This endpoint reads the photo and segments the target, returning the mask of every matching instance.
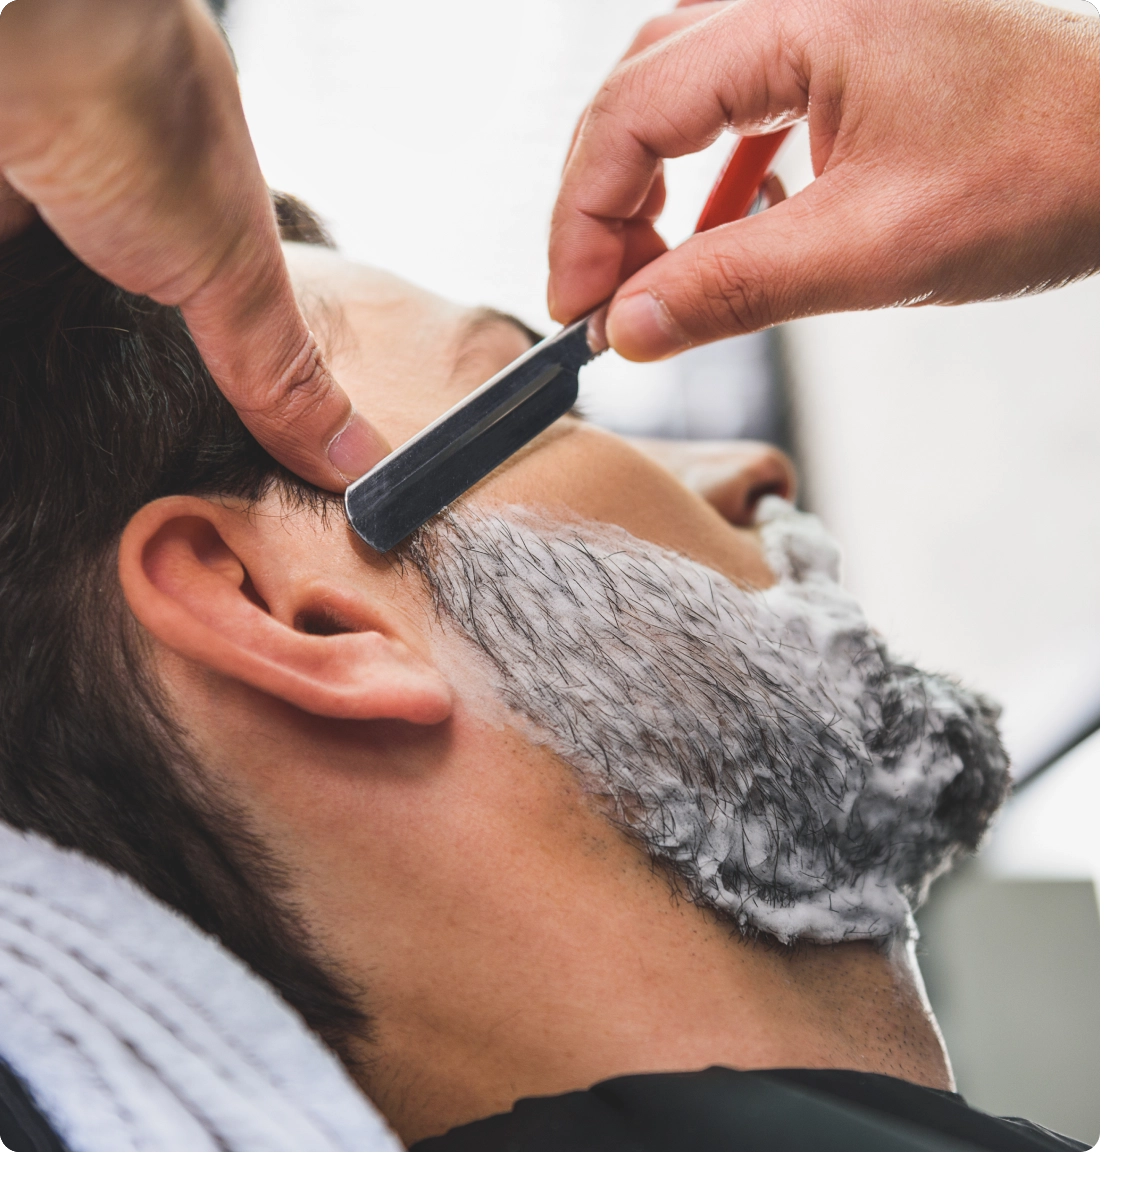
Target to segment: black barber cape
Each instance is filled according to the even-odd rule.
[[[21,1081],[10,1069],[4,1061],[0,1058],[0,1140],[10,1151],[66,1151],[66,1147],[32,1099]]]
[[[1086,1145],[1017,1118],[996,1118],[972,1109],[958,1096],[881,1075],[831,1070],[737,1071],[716,1067],[698,1073],[641,1075],[610,1080],[585,1091],[518,1101],[511,1112],[475,1122],[414,1145],[414,1151],[625,1151],[629,1150],[746,1151],[1083,1151]],[[66,1151],[65,1146],[14,1074],[0,1060],[0,1141],[14,1151]]]
[[[413,1151],[1084,1151],[1088,1146],[1019,1118],[997,1118],[971,1108],[960,1096],[882,1075],[842,1070],[788,1069],[743,1072],[715,1066],[700,1072],[638,1075],[612,1079],[584,1091],[518,1101],[510,1112],[483,1119],[413,1145]]]

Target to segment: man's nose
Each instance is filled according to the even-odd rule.
[[[668,468],[690,488],[710,503],[730,523],[739,527],[751,526],[758,503],[765,495],[777,495],[792,501],[796,498],[798,483],[794,464],[786,454],[773,445],[757,441],[741,440],[702,442],[634,439],[653,458]]]

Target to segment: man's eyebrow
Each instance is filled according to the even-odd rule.
[[[464,355],[469,352],[478,337],[492,328],[501,325],[512,326],[526,336],[530,347],[541,342],[545,337],[528,326],[516,316],[490,307],[480,307],[471,311],[465,320],[459,340],[458,351],[454,366],[455,372],[461,363]]]
[[[471,357],[477,340],[489,330],[502,325],[517,328],[527,339],[529,348],[539,343],[545,339],[544,335],[534,330],[514,315],[489,307],[480,307],[471,312],[464,323],[459,340],[452,371],[455,376],[463,364]],[[568,415],[574,417],[583,417],[581,411],[576,407],[568,411]]]

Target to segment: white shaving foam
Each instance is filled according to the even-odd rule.
[[[441,611],[471,643],[473,668],[487,668],[492,695],[533,723],[536,734],[575,770],[587,788],[610,803],[613,817],[657,858],[675,868],[697,900],[731,917],[741,930],[824,943],[902,935],[932,879],[979,841],[1008,788],[1007,761],[996,731],[997,706],[952,681],[891,659],[854,600],[838,585],[839,551],[816,519],[771,496],[757,513],[764,552],[779,580],[766,590],[744,590],[710,568],[607,526],[549,521],[515,510],[490,517],[450,512],[419,536],[408,556],[426,575]]]

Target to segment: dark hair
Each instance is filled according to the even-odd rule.
[[[296,506],[324,508],[337,499],[304,483],[285,470],[254,440],[213,383],[177,311],[119,289],[80,263],[47,227],[39,222],[0,248],[0,818],[121,871],[220,940],[280,993],[339,1053],[364,1024],[350,988],[325,962],[285,902],[285,876],[197,764],[170,715],[148,664],[144,636],[126,606],[116,576],[116,542],[129,519],[145,502],[171,494],[227,495],[252,503],[276,487]],[[323,226],[299,201],[275,196],[282,237],[327,245]]]

